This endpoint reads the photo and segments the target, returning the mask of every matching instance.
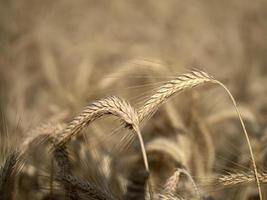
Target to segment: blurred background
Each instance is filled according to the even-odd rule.
[[[150,89],[158,85],[163,80],[167,80],[174,76],[195,68],[206,71],[226,84],[230,89],[240,105],[244,107],[248,119],[253,121],[251,130],[257,147],[259,140],[267,133],[267,28],[267,0],[226,0],[222,1],[204,0],[194,1],[168,0],[162,1],[146,0],[134,0],[130,1],[118,0],[109,1],[99,0],[48,0],[44,1],[36,0],[0,0],[0,103],[6,118],[6,123],[10,130],[11,140],[17,140],[19,136],[26,137],[29,130],[46,121],[60,122],[69,120],[85,105],[89,102],[108,95],[117,94],[128,99],[134,105],[138,105],[147,94]],[[209,112],[203,109],[203,105],[217,111],[231,105],[227,97],[216,90],[211,93],[199,103],[200,113],[205,113],[207,118]],[[186,105],[199,95],[192,95],[189,101],[185,94],[181,99],[179,105]],[[263,144],[260,152],[267,152]],[[185,107],[180,106],[180,110],[183,115]],[[262,166],[267,165],[266,160],[261,161]],[[225,100],[227,105],[217,103]],[[185,126],[189,126],[185,116]],[[260,158],[266,158],[264,153]],[[240,131],[236,130],[241,138]],[[222,128],[218,126],[216,130]],[[212,104],[211,99],[215,100]],[[158,127],[154,128],[159,131]]]
[[[120,68],[132,59],[145,59],[155,62],[159,61],[171,67],[177,75],[180,69],[189,68],[197,68],[204,69],[218,78],[227,79],[234,82],[237,87],[237,93],[243,93],[248,89],[247,85],[254,79],[254,84],[261,79],[266,79],[267,64],[267,4],[266,0],[246,1],[237,0],[231,1],[181,1],[177,0],[155,1],[151,0],[145,1],[101,1],[83,0],[71,1],[5,0],[1,0],[0,9],[0,39],[1,45],[0,56],[2,90],[11,107],[26,118],[28,113],[42,106],[40,101],[47,103],[56,101],[44,94],[51,90],[62,89],[68,91],[73,101],[77,98],[85,98],[104,75]],[[78,90],[74,87],[80,87],[83,83],[83,88]],[[29,106],[25,112],[23,106]]]

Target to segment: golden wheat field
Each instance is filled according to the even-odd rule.
[[[267,0],[228,0],[222,1],[202,0],[196,1],[164,0],[109,0],[0,0],[0,200],[267,200]]]

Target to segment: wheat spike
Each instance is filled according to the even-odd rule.
[[[107,115],[112,115],[117,117],[121,119],[125,123],[125,127],[131,129],[135,131],[138,137],[140,144],[144,161],[144,164],[147,171],[149,171],[149,168],[144,144],[141,133],[139,127],[139,120],[138,115],[134,108],[126,101],[120,98],[115,96],[111,96],[94,102],[88,106],[76,117],[56,136],[56,146],[60,146],[65,144],[74,136],[80,133],[82,129],[89,125],[93,121]]]
[[[149,97],[149,99],[145,102],[143,107],[139,110],[139,117],[140,121],[147,119],[153,115],[154,113],[159,107],[162,104],[170,97],[180,92],[194,87],[206,82],[212,82],[210,81],[215,79],[207,74],[207,73],[199,71],[192,71],[194,72],[184,74],[180,76],[179,76],[173,80],[167,82],[161,86],[159,88],[153,95]]]
[[[236,173],[234,174],[230,173],[230,174],[219,177],[218,180],[219,183],[225,186],[231,186],[239,184],[247,184],[255,181],[255,177],[253,173]],[[267,173],[258,173],[258,176],[260,183],[267,183]]]
[[[135,110],[131,107],[129,103],[118,97],[113,96],[98,100],[92,103],[88,106],[65,127],[61,132],[62,133],[57,134],[57,139],[61,144],[65,144],[74,136],[80,133],[82,129],[89,125],[93,121],[107,115],[113,115],[121,119],[125,122],[126,126],[135,129],[139,126],[139,121]]]
[[[226,91],[230,98],[234,106],[242,127],[249,149],[253,167],[254,171],[255,179],[259,193],[260,200],[263,200],[262,195],[259,178],[258,177],[258,172],[253,152],[248,134],[240,112],[238,108],[235,100],[231,93],[225,85],[211,76],[205,72],[199,71],[192,71],[191,73],[187,73],[179,76],[175,79],[167,82],[164,84],[145,102],[143,107],[138,111],[139,117],[140,122],[149,119],[163,103],[167,101],[168,98],[180,92],[194,87],[204,83],[211,83],[219,85]]]

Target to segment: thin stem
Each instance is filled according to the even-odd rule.
[[[135,132],[136,131],[140,144],[142,153],[142,154],[145,167],[145,168],[149,173],[149,166],[146,152],[143,139],[140,131],[139,128],[136,128]]]
[[[230,97],[234,105],[236,111],[238,115],[242,128],[244,132],[249,149],[250,155],[252,160],[252,164],[254,169],[254,174],[258,190],[259,194],[259,196],[260,200],[263,200],[260,184],[260,181],[258,176],[258,172],[255,160],[253,151],[251,145],[249,137],[244,123],[240,112],[237,106],[237,104],[234,98],[231,93],[225,85],[219,81],[215,80],[213,82],[218,84],[223,87]]]
[[[138,137],[140,143],[142,154],[145,167],[145,168],[147,171],[148,173],[149,171],[149,166],[146,152],[144,142],[139,128],[135,128],[136,133]],[[153,196],[152,187],[148,178],[148,185],[149,195],[149,199],[153,199]]]

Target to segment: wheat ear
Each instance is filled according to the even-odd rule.
[[[60,146],[65,144],[74,136],[80,133],[82,129],[89,125],[89,124],[95,120],[108,115],[112,115],[117,117],[125,123],[125,127],[131,129],[135,131],[138,137],[140,144],[144,161],[144,164],[147,171],[149,171],[149,167],[144,144],[141,133],[139,127],[139,120],[138,115],[134,108],[126,101],[120,98],[115,96],[111,96],[103,99],[101,99],[92,103],[88,106],[76,117],[57,135],[56,140],[58,141],[55,146]]]
[[[194,72],[184,74],[179,76],[173,80],[167,82],[161,86],[159,88],[153,95],[149,97],[149,99],[145,102],[143,107],[139,110],[138,115],[139,113],[139,119],[141,122],[150,117],[154,114],[159,107],[161,105],[170,97],[178,93],[187,89],[192,88],[206,82],[211,82],[212,79],[213,81],[213,77],[209,76],[207,73],[198,71],[192,71]]]
[[[219,183],[225,186],[231,186],[239,184],[243,184],[250,183],[255,181],[255,177],[253,173],[236,173],[234,174],[230,173],[230,174],[219,177],[218,180]],[[263,183],[267,183],[267,173],[259,173],[258,176],[260,182]]]
[[[234,98],[226,86],[222,83],[211,76],[205,72],[199,71],[193,71],[179,76],[175,79],[167,82],[164,84],[145,102],[143,107],[138,111],[139,117],[140,122],[149,119],[163,103],[167,101],[168,98],[174,95],[187,89],[189,89],[204,83],[211,83],[219,85],[224,88],[224,89],[230,97],[237,113],[248,145],[253,166],[254,170],[255,178],[257,186],[259,193],[260,200],[262,200],[262,194],[261,190],[260,183],[258,176],[257,168],[252,148],[250,142],[249,137],[239,110],[237,106],[236,102]]]

